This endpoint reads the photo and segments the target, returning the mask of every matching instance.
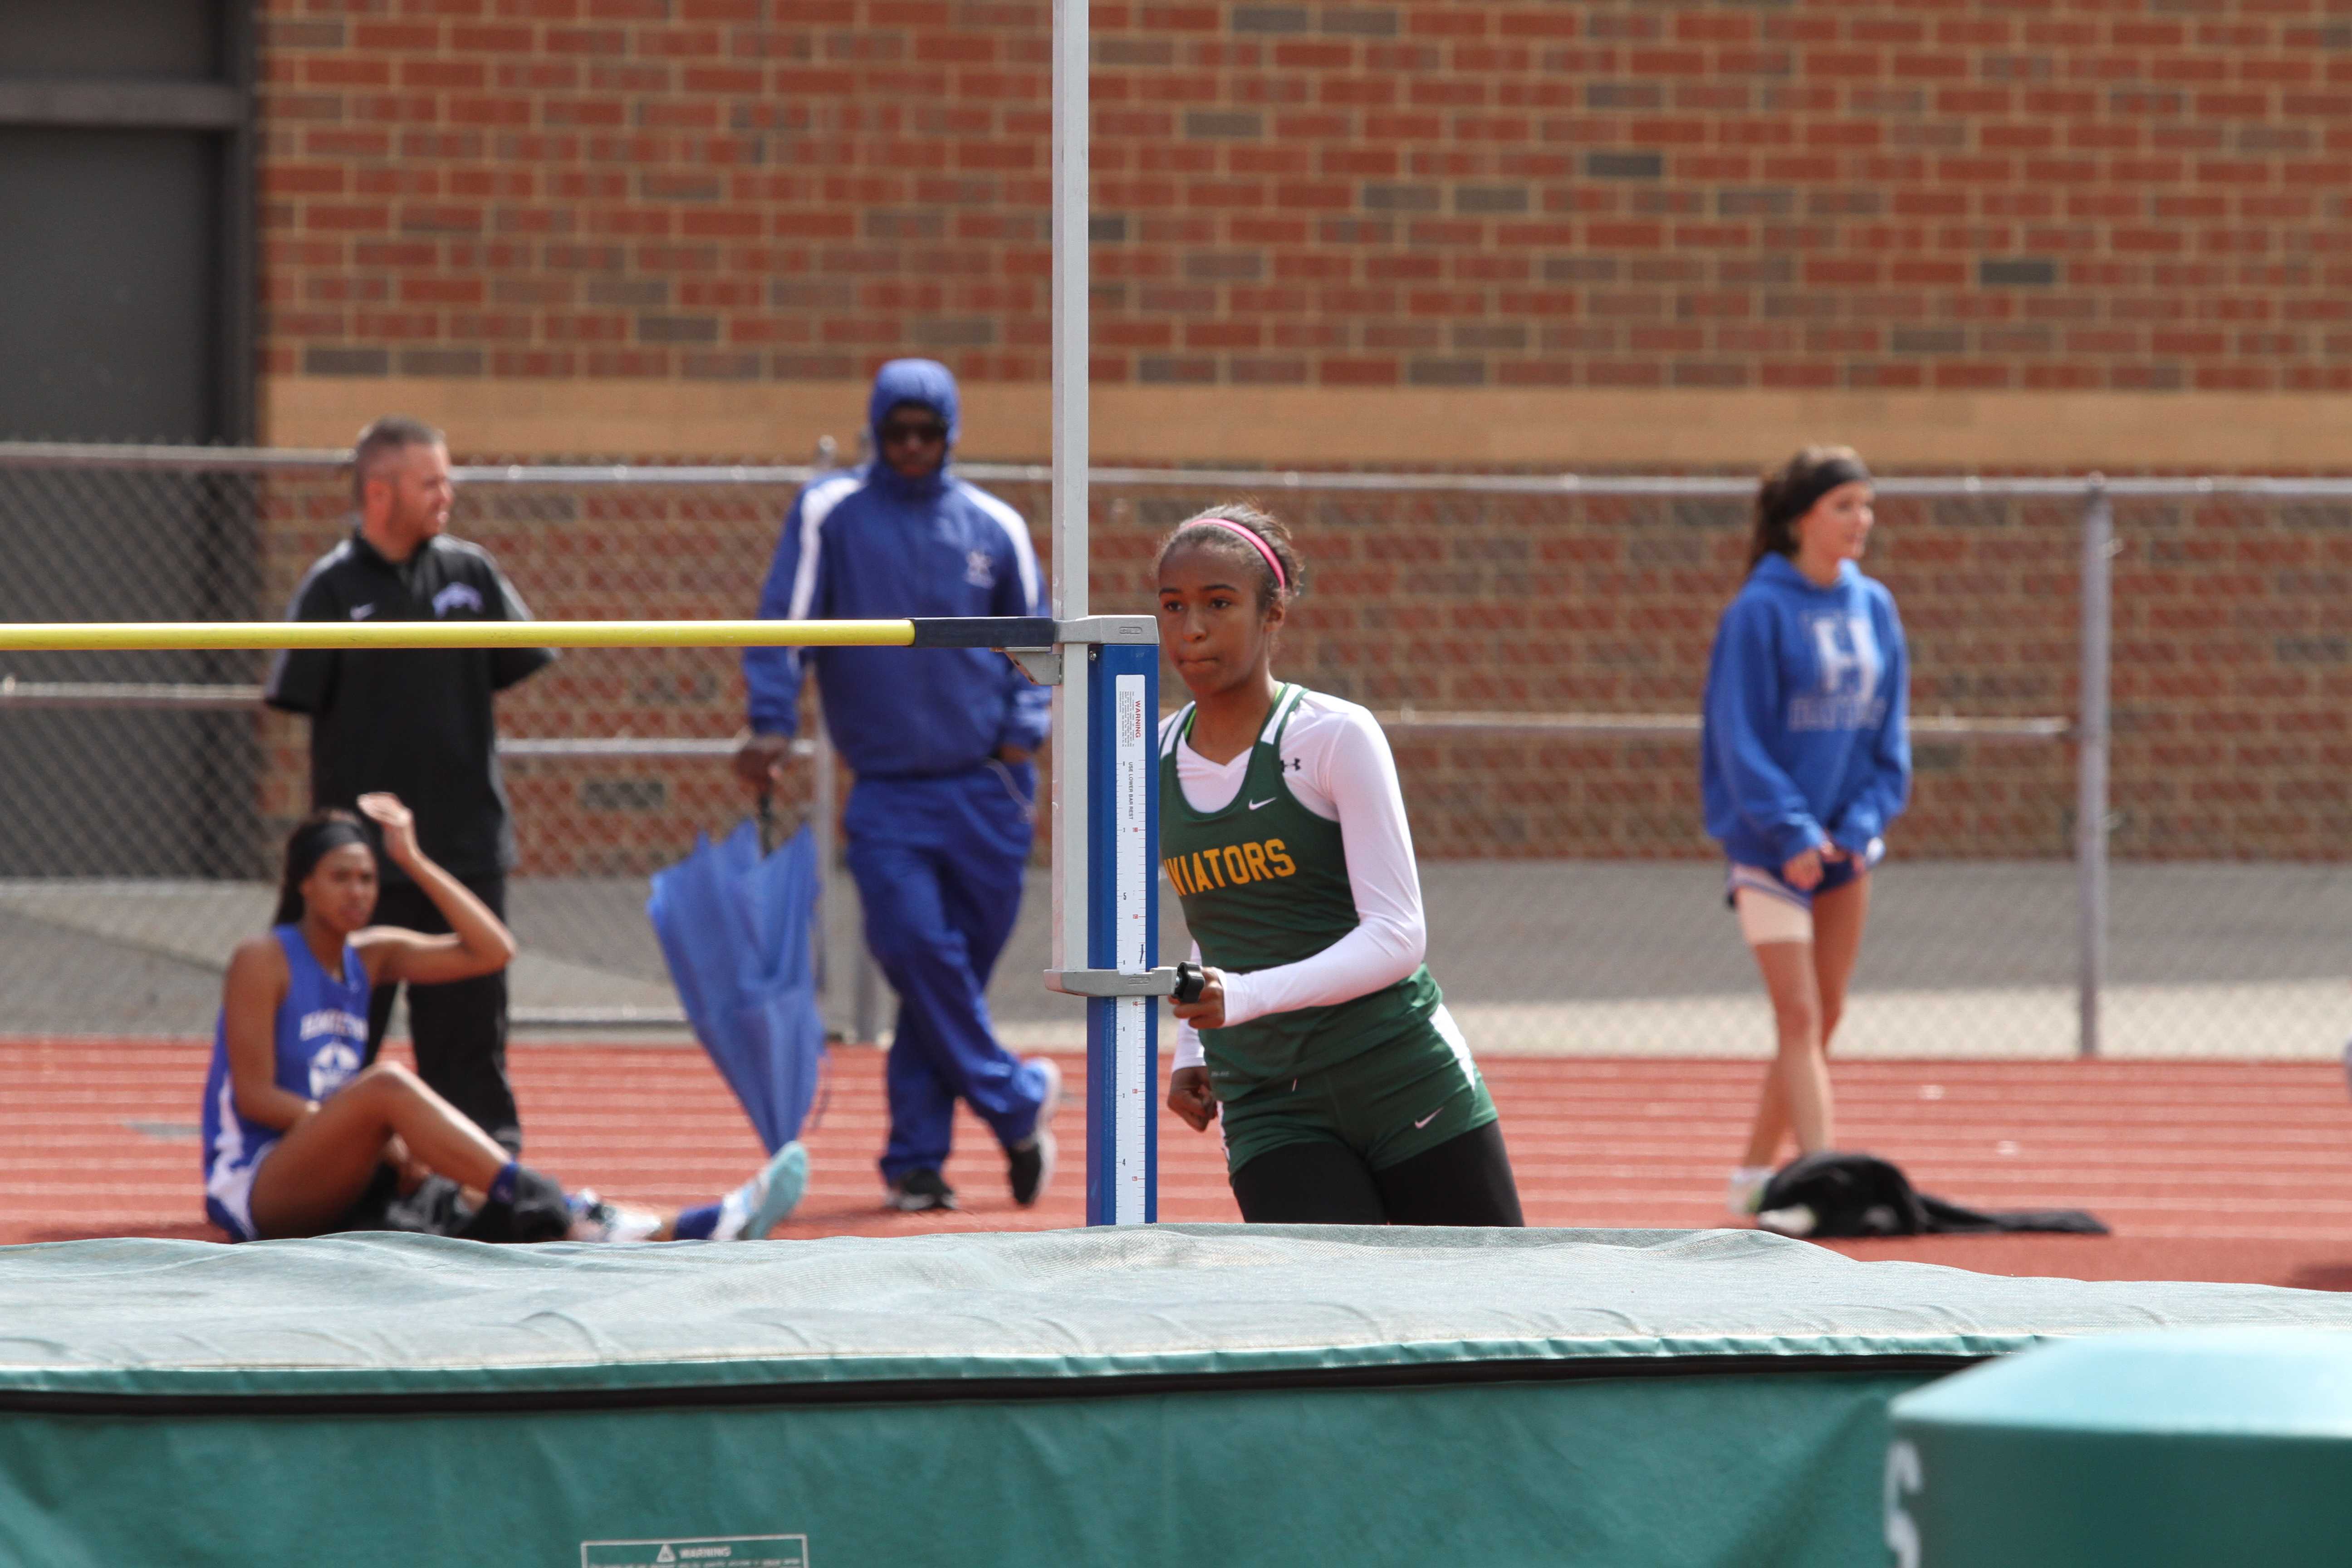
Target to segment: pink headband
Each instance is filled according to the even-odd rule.
[[[1228,519],[1211,517],[1195,520],[1197,525],[1216,526],[1229,531],[1246,540],[1266,562],[1280,592],[1287,593],[1287,586],[1286,575],[1276,553],[1270,546],[1258,533],[1245,526]]]

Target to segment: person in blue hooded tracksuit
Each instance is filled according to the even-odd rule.
[[[1908,803],[1907,652],[1892,594],[1855,567],[1874,523],[1870,474],[1850,448],[1815,447],[1801,452],[1759,488],[1746,583],[1720,619],[1705,692],[1701,782],[1706,829],[1728,857],[1727,896],[1771,996],[1779,1040],[1742,1161],[1732,1172],[1727,1205],[1738,1215],[1753,1215],[1785,1137],[1792,1133],[1801,1154],[1829,1149],[1833,1127],[1825,1049],[1840,1016],[1867,915],[1871,869],[1885,853],[1884,832]]]
[[[866,942],[900,1001],[887,1072],[891,1128],[880,1165],[891,1206],[909,1210],[956,1206],[943,1175],[955,1100],[967,1101],[1006,1149],[1013,1198],[1032,1204],[1051,1177],[1055,1144],[1048,1124],[1060,1096],[1058,1069],[1049,1058],[1016,1059],[995,1039],[982,993],[1015,919],[1033,836],[1035,775],[1031,758],[1049,730],[1049,694],[988,649],[837,648],[746,650],[750,734],[736,759],[738,773],[757,787],[772,778],[797,728],[803,667],[814,665],[832,741],[856,776],[845,814],[847,860],[864,904]],[[957,384],[943,364],[900,359],[881,367],[868,405],[875,456],[863,468],[820,477],[800,493],[785,521],[758,610],[761,617],[804,619],[1042,616],[1040,570],[1024,521],[1012,508],[949,471],[960,414]]]

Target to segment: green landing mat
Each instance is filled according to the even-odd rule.
[[[372,1235],[229,1247],[184,1241],[104,1241],[0,1249],[0,1561],[44,1564],[726,1564],[1275,1563],[1875,1564],[1885,1561],[1880,1495],[1891,1398],[1947,1373],[2046,1339],[2169,1326],[2352,1327],[2352,1298],[2251,1286],[2016,1280],[1913,1263],[1868,1263],[1760,1233],[1305,1229],[1177,1226],[720,1246],[502,1248]]]

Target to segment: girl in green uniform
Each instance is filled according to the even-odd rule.
[[[1231,1186],[1247,1222],[1516,1226],[1524,1223],[1494,1103],[1423,959],[1427,942],[1416,866],[1393,761],[1380,725],[1364,708],[1275,679],[1270,664],[1302,574],[1285,529],[1257,509],[1235,504],[1187,521],[1163,543],[1157,566],[1162,644],[1193,700],[1160,728],[1162,868],[1178,891],[1207,982],[1198,1001],[1176,1004],[1180,1039],[1168,1103],[1196,1131],[1222,1120]]]

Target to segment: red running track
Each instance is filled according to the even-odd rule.
[[[2352,1289],[2352,1104],[2336,1068],[2313,1064],[1914,1062],[1851,1062],[1835,1067],[1842,1142],[1898,1159],[1924,1189],[1977,1206],[2087,1206],[2116,1228],[2114,1237],[1947,1237],[1840,1246],[1857,1257],[1916,1258],[1998,1272],[2120,1279],[2208,1279]],[[195,1043],[73,1038],[0,1041],[0,1242],[114,1235],[212,1237],[200,1214],[195,1123],[206,1052]],[[1702,1060],[1498,1058],[1486,1063],[1531,1224],[1681,1228],[1716,1223],[1725,1172],[1742,1138],[1761,1064]],[[655,1206],[702,1202],[751,1172],[761,1153],[747,1122],[702,1055],[690,1047],[517,1045],[512,1057],[532,1163],[571,1183]],[[1076,1226],[1083,1218],[1081,1115],[1066,1115],[1063,1174],[1034,1210],[1011,1205],[998,1152],[978,1122],[962,1118],[949,1176],[966,1204],[961,1214],[904,1217],[880,1210],[874,1164],[885,1128],[878,1052],[836,1052],[821,1120],[808,1134],[814,1177],[790,1236]],[[1170,1220],[1235,1220],[1214,1135],[1195,1135],[1162,1113],[1161,1215]],[[1063,1057],[1068,1090],[1083,1093],[1084,1061]]]

